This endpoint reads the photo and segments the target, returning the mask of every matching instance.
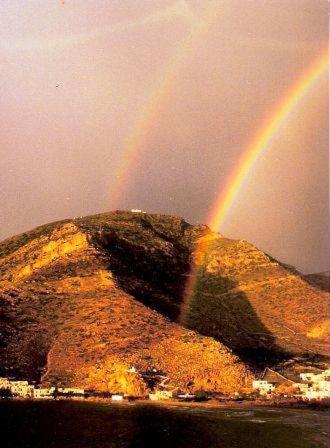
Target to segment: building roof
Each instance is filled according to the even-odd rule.
[[[277,372],[267,367],[264,371],[262,375],[261,379],[269,382],[270,383],[276,384],[293,383],[293,381],[289,379]]]

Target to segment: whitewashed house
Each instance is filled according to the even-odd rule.
[[[303,398],[310,400],[321,400],[325,399],[330,398],[330,370],[328,369],[320,373],[316,374],[309,372],[301,373],[300,377],[305,383],[301,387],[305,387],[304,391],[301,389],[303,393]]]
[[[298,389],[301,394],[306,394],[306,393],[309,389],[309,385],[305,383],[294,383],[292,386],[297,389]]]
[[[131,209],[131,212],[134,213],[141,213],[146,214],[146,212],[139,209]]]
[[[167,400],[171,399],[173,395],[171,391],[163,390],[159,390],[161,391],[155,391],[154,393],[150,393],[149,395],[149,399],[153,401],[163,400]]]
[[[10,387],[11,393],[15,396],[17,396],[25,398],[32,397],[33,395],[34,387],[31,385],[29,385],[28,381],[10,381]]]
[[[325,399],[330,398],[330,393],[326,391],[320,390],[309,389],[304,396],[305,399],[310,400],[321,400]]]
[[[74,396],[83,396],[85,392],[85,390],[81,388],[58,388],[58,392],[63,395]]]
[[[275,391],[275,385],[265,380],[254,380],[252,384],[253,389],[258,390],[261,396],[262,395],[267,395]]]
[[[307,382],[314,382],[317,376],[317,375],[311,372],[304,372],[306,373],[301,373],[300,376],[301,380]]]
[[[37,399],[50,399],[54,398],[54,394],[55,388],[53,387],[49,388],[35,388],[33,392],[33,397]]]
[[[0,377],[0,389],[8,389],[9,391],[10,387],[10,383],[9,379],[4,377]]]

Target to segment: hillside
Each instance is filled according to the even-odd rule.
[[[282,353],[298,354],[317,353],[326,355],[328,351],[329,321],[329,295],[311,286],[291,269],[286,267],[244,240],[232,240],[214,235],[208,243],[208,250],[199,254],[199,247],[204,246],[200,241],[194,254],[197,279],[189,298],[189,304],[184,320],[184,324],[204,334],[208,334],[220,340],[244,356],[250,357],[254,355],[269,356]]]
[[[167,375],[170,384],[185,390],[202,389],[229,393],[243,388],[250,383],[252,377],[245,361],[252,365],[261,355],[270,362],[307,353],[326,354],[327,296],[248,243],[227,239],[212,233],[204,226],[193,226],[178,217],[120,212],[113,212],[84,218],[54,223],[6,240],[0,244],[0,374],[40,381],[44,384],[80,385],[84,387],[143,395],[149,386],[143,376],[128,370],[133,366],[140,372],[156,368]],[[186,291],[194,270],[198,275],[192,292]],[[207,255],[200,253],[202,238],[209,238]]]
[[[326,271],[326,272],[311,274],[305,275],[304,277],[307,282],[316,287],[325,291],[330,292],[330,271]]]
[[[183,328],[135,299],[128,291],[140,291],[147,303],[158,300],[166,303],[170,314],[176,309],[180,287],[178,278],[187,262],[184,254],[180,255],[181,243],[189,244],[189,235],[184,236],[185,225],[182,220],[169,218],[150,218],[147,225],[141,224],[140,217],[126,213],[115,213],[72,222],[68,221],[45,226],[2,243],[0,268],[1,278],[1,375],[9,375],[50,384],[78,385],[103,391],[108,390],[143,395],[148,385],[140,375],[127,371],[133,366],[139,371],[146,371],[155,367],[167,374],[170,384],[186,390],[202,389],[229,392],[245,387],[251,377],[249,371],[229,349],[219,342]],[[113,240],[118,237],[125,248],[126,263],[130,260],[130,268],[119,255],[120,249]],[[145,263],[148,251],[150,264]]]

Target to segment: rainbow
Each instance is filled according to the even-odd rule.
[[[146,103],[138,115],[138,118],[124,145],[123,154],[112,178],[112,182],[108,189],[110,198],[110,204],[113,209],[117,207],[129,183],[131,170],[135,165],[141,154],[145,149],[147,142],[148,136],[162,108],[164,108],[169,97],[177,76],[184,67],[185,63],[198,47],[204,38],[215,23],[220,14],[221,10],[218,2],[210,2],[210,3],[202,19],[198,19],[188,35],[177,47],[170,61],[163,70]]]
[[[228,215],[250,172],[253,168],[261,153],[267,149],[273,138],[281,128],[284,122],[299,103],[302,98],[306,95],[323,74],[327,72],[329,59],[328,50],[321,54],[303,74],[286,94],[269,117],[258,130],[256,136],[247,147],[238,163],[237,168],[231,175],[225,187],[220,195],[219,195],[207,221],[209,227],[217,232]],[[217,235],[211,232],[200,238],[197,244],[195,252],[195,259],[192,265],[186,286],[183,302],[181,306],[179,321],[182,322],[186,316],[191,298],[193,293],[199,268],[204,263],[213,239]]]
[[[323,74],[327,71],[329,58],[327,50],[319,56],[284,96],[282,100],[275,109],[270,116],[258,130],[256,136],[248,146],[244,152],[242,157],[239,161],[236,169],[231,175],[223,191],[219,196],[215,204],[207,221],[208,225],[213,229],[218,230],[228,214],[244,183],[262,152],[268,148],[271,141],[280,129],[282,125],[289,115],[320,77]]]

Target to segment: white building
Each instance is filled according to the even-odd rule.
[[[32,397],[33,395],[34,387],[30,385],[29,385],[28,381],[10,381],[10,388],[11,392],[14,396],[18,396],[26,398],[28,397]]]
[[[49,388],[42,388],[34,389],[33,393],[33,397],[37,399],[49,399],[54,398],[54,394],[55,388],[53,387]]]
[[[187,400],[187,401],[192,400],[196,398],[196,395],[194,394],[185,393],[183,394],[178,394],[177,397],[178,399]]]
[[[300,385],[300,389],[303,394],[303,397],[308,400],[320,400],[330,398],[330,370],[328,369],[320,373],[316,374],[309,372],[301,373],[300,377],[305,383]]]
[[[330,393],[326,391],[309,389],[304,396],[305,399],[310,400],[322,400],[328,398],[330,398]]]
[[[0,377],[0,389],[10,389],[10,380],[9,382],[8,378]]]
[[[111,400],[114,401],[123,401],[123,395],[117,394],[115,394],[111,396]]]
[[[274,392],[275,388],[275,385],[265,380],[256,380],[252,382],[253,389],[254,389],[259,391],[260,395],[266,395],[271,393]]]
[[[85,391],[84,389],[80,388],[58,388],[58,392],[61,394],[66,395],[71,395],[80,396],[84,395]]]
[[[153,401],[163,400],[167,400],[172,398],[173,395],[171,391],[161,390],[163,391],[156,391],[153,393],[149,394],[149,399]]]
[[[318,382],[318,388],[323,391],[328,392],[330,395],[330,381],[326,380],[322,380]]]
[[[300,377],[302,381],[310,382],[314,382],[317,376],[313,373],[310,372],[300,373]]]
[[[305,394],[309,389],[309,385],[305,383],[294,383],[292,386],[300,391],[300,393],[301,393]]]

